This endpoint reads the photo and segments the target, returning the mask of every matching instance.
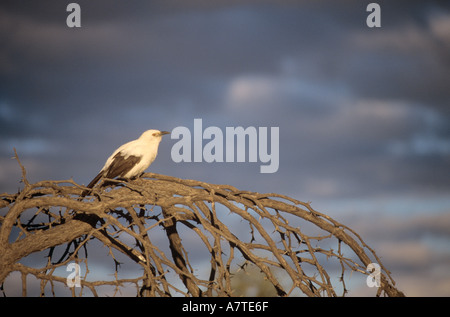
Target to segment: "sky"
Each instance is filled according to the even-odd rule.
[[[227,127],[279,127],[279,168],[273,173],[260,173],[261,162],[211,162],[175,162],[170,151],[179,140],[164,136],[158,156],[148,171],[179,177],[232,185],[243,190],[281,193],[303,201],[311,201],[314,208],[353,228],[376,250],[392,273],[398,287],[409,296],[450,296],[450,180],[450,4],[446,1],[377,1],[381,9],[381,28],[371,28],[366,25],[368,1],[204,1],[196,0],[132,1],[77,1],[81,9],[81,28],[69,28],[66,23],[68,1],[43,0],[37,1],[1,1],[0,6],[0,187],[0,192],[16,192],[20,186],[21,171],[16,161],[11,159],[15,147],[31,181],[72,179],[86,185],[101,169],[107,157],[120,145],[136,138],[147,129],[172,130],[183,126],[194,132],[194,119],[202,119],[202,128],[217,127],[225,133]]]

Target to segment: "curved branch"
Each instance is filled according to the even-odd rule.
[[[340,291],[344,296],[348,291],[345,282],[347,269],[356,274],[369,275],[365,268],[374,261],[380,265],[380,286],[376,295],[404,296],[395,286],[395,282],[376,254],[357,233],[328,216],[313,209],[309,204],[275,193],[263,194],[239,190],[229,185],[219,185],[150,173],[130,182],[106,179],[87,196],[80,199],[81,194],[86,188],[71,181],[46,181],[29,184],[23,168],[24,189],[16,195],[2,194],[0,202],[0,285],[12,271],[33,275],[42,282],[41,293],[45,293],[47,285],[58,283],[66,287],[64,278],[55,274],[56,268],[66,265],[71,261],[84,261],[88,267],[87,251],[84,259],[80,253],[81,244],[72,250],[71,242],[80,240],[86,251],[95,240],[109,250],[109,258],[115,263],[114,281],[94,281],[82,280],[81,287],[98,296],[100,287],[115,287],[114,294],[127,284],[133,284],[140,296],[170,296],[178,294],[196,296],[230,296],[236,293],[235,284],[237,273],[251,265],[259,269],[278,295],[337,296]],[[137,265],[144,273],[132,279],[118,278],[120,265],[117,254],[130,261],[126,265]],[[40,268],[18,263],[30,254],[50,250],[47,265]],[[66,249],[60,261],[53,261],[55,247]],[[340,270],[339,282],[332,277],[337,276]]]

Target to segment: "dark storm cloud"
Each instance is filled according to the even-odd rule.
[[[77,174],[81,167],[70,160],[73,155],[80,160],[89,152],[89,172],[81,169],[80,181],[101,167],[102,161],[115,147],[135,137],[150,125],[160,124],[160,129],[169,129],[179,125],[192,126],[193,118],[204,118],[204,126],[280,126],[280,170],[271,179],[282,178],[287,187],[305,190],[305,195],[353,195],[425,183],[446,188],[443,174],[429,169],[442,170],[448,167],[448,94],[446,84],[449,80],[448,45],[448,7],[438,2],[421,2],[383,3],[383,26],[379,31],[365,28],[365,3],[355,2],[340,3],[287,1],[241,2],[188,2],[178,1],[117,3],[81,1],[82,29],[68,29],[65,24],[65,5],[51,0],[47,6],[24,2],[4,2],[1,6],[2,61],[0,65],[0,115],[3,153],[11,153],[10,145],[17,144],[27,153],[53,153],[49,160],[65,159],[58,166],[71,166],[71,174],[55,170],[51,177],[64,178]],[[239,171],[211,177],[209,170],[217,170],[214,164],[193,164],[190,176],[204,177],[217,182],[238,180],[243,186],[252,187],[255,178],[265,179],[267,175],[253,175],[259,168],[250,164],[222,164],[221,168]],[[166,161],[159,166],[183,177],[187,165],[173,163],[166,154]],[[287,177],[293,169],[306,178],[299,185],[296,178]],[[171,141],[167,139],[166,152],[170,152]]]

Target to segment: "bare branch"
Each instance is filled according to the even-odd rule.
[[[60,273],[70,262],[83,263],[85,268],[80,290],[71,289],[73,296],[89,292],[94,296],[105,294],[116,295],[133,290],[137,296],[231,296],[236,294],[235,283],[239,271],[245,271],[251,266],[257,269],[273,287],[274,294],[281,296],[297,295],[318,296],[345,296],[348,291],[349,272],[365,277],[370,274],[366,269],[371,262],[378,263],[381,269],[377,295],[404,296],[395,286],[395,282],[376,254],[356,232],[328,216],[313,209],[309,204],[275,193],[263,194],[240,190],[228,185],[218,185],[149,173],[134,181],[106,180],[86,197],[79,197],[86,188],[71,181],[46,181],[30,184],[26,179],[26,171],[15,154],[22,169],[24,189],[16,195],[2,194],[0,202],[0,284],[5,282],[3,292],[8,295],[7,278],[13,271],[21,272],[22,295],[29,295],[26,276],[32,275],[41,282],[40,293],[56,295],[62,289],[66,289],[67,276]],[[114,264],[110,280],[92,280],[90,275],[97,276],[88,255],[104,246],[109,253],[103,257]],[[47,263],[34,265],[20,261],[26,257],[41,252],[47,252]],[[134,267],[135,278],[120,278],[123,267]]]

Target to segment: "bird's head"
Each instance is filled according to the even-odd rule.
[[[155,141],[160,142],[163,135],[171,133],[166,131],[162,131],[151,129],[153,130],[148,130],[141,134],[140,139],[145,139],[149,141]]]

